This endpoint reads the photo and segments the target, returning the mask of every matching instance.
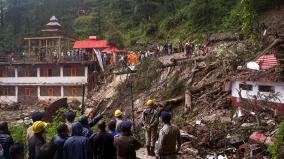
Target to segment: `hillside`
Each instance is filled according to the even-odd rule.
[[[5,53],[9,53],[14,52],[19,53],[23,51],[22,40],[24,36],[34,35],[39,33],[40,29],[47,23],[49,18],[54,14],[61,21],[66,34],[78,39],[86,39],[90,35],[96,35],[100,38],[107,38],[110,44],[122,47],[133,48],[149,47],[149,44],[163,43],[167,41],[177,45],[179,41],[193,41],[198,44],[206,40],[211,33],[229,30],[234,32],[238,32],[242,29],[248,32],[252,29],[250,27],[253,23],[254,17],[266,10],[271,9],[276,9],[284,1],[278,0],[254,0],[250,2],[249,0],[242,1],[238,0],[216,0],[212,1],[204,0],[142,0],[103,0],[63,0],[59,1],[55,0],[3,0],[0,7],[1,13],[0,30],[0,52]]]
[[[90,110],[94,108],[97,113],[107,108],[108,115],[111,117],[113,111],[119,108],[123,110],[128,118],[132,119],[132,94],[134,102],[135,121],[137,125],[136,132],[142,133],[140,125],[141,114],[145,106],[145,102],[149,99],[154,99],[159,105],[159,109],[173,112],[174,118],[174,123],[178,125],[189,136],[184,136],[186,142],[183,144],[182,151],[184,158],[204,158],[209,155],[217,155],[226,156],[229,158],[240,158],[247,157],[251,151],[248,147],[253,146],[257,150],[254,155],[260,157],[269,155],[266,151],[266,146],[262,144],[251,142],[249,136],[254,132],[261,132],[268,135],[273,132],[280,116],[274,116],[272,111],[268,107],[260,108],[251,108],[253,103],[246,103],[241,108],[243,115],[242,117],[232,117],[239,110],[231,106],[230,99],[232,90],[228,90],[226,86],[230,82],[239,79],[255,79],[265,77],[279,78],[280,67],[264,71],[257,72],[245,70],[238,70],[237,66],[244,66],[246,62],[254,59],[265,52],[268,54],[272,52],[284,52],[278,45],[270,47],[276,39],[274,35],[275,30],[283,38],[284,31],[282,21],[284,17],[284,6],[281,6],[279,11],[268,11],[263,13],[258,19],[259,23],[263,23],[268,26],[267,30],[269,35],[260,43],[262,47],[257,47],[248,40],[229,40],[226,38],[222,38],[224,34],[215,34],[211,36],[212,42],[210,46],[212,51],[207,55],[203,57],[196,57],[190,60],[184,57],[184,53],[176,53],[172,55],[163,56],[157,59],[150,58],[136,66],[134,73],[128,74],[122,74],[128,71],[122,70],[117,70],[109,73],[108,80],[114,82],[110,83],[107,82],[95,91],[88,102]],[[189,92],[191,96],[190,106],[186,106],[186,97]],[[257,115],[251,115],[250,112],[255,112]],[[132,93],[131,95],[131,87],[133,87]],[[258,123],[259,118],[262,120]],[[174,58],[176,62],[172,62]]]
[[[134,134],[140,141],[144,141],[143,126],[141,122],[141,114],[148,99],[154,99],[158,106],[159,111],[165,110],[173,113],[173,123],[179,127],[182,133],[183,144],[179,155],[186,159],[213,158],[270,158],[277,159],[284,141],[284,121],[281,113],[274,109],[273,101],[281,101],[278,92],[268,90],[264,96],[260,94],[250,95],[245,98],[240,85],[247,85],[258,80],[271,81],[283,87],[284,73],[284,0],[278,0],[59,0],[0,0],[0,25],[0,54],[20,53],[25,49],[21,39],[26,36],[39,34],[39,30],[45,25],[51,15],[56,15],[65,29],[65,33],[76,39],[86,39],[90,35],[97,35],[98,39],[107,38],[109,45],[125,48],[130,51],[144,51],[151,50],[158,45],[172,43],[176,51],[180,42],[191,42],[196,46],[195,53],[201,50],[198,46],[204,46],[210,51],[205,55],[196,54],[191,58],[187,57],[184,52],[177,51],[170,55],[161,53],[161,55],[147,57],[134,66],[108,66],[105,72],[91,72],[97,75],[96,79],[97,85],[95,89],[90,91],[86,102],[87,112],[92,116],[105,111],[105,118],[113,118],[113,112],[117,109],[122,109],[124,117],[131,120],[135,123]],[[11,126],[13,137],[18,141],[24,142],[27,123],[31,112],[39,108],[37,103],[28,110],[6,111],[0,111],[1,120],[12,122],[17,121],[16,126]],[[247,67],[247,62],[254,62],[267,55],[273,55],[278,65],[267,69],[252,70]],[[58,112],[48,127],[48,140],[54,135],[57,125],[65,120],[63,115],[67,109]],[[143,148],[138,151],[138,156],[143,155]],[[233,87],[234,82],[238,86],[239,90]],[[238,102],[239,107],[235,107],[234,102]],[[245,81],[239,84],[235,81]],[[80,108],[77,105],[71,108]],[[255,84],[251,84],[252,89]]]

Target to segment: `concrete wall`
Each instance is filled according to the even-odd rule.
[[[238,90],[240,90],[239,85],[241,84],[247,84],[252,85],[252,89],[251,91],[243,90],[241,92],[242,97],[246,99],[253,99],[253,96],[257,96],[258,98],[258,100],[264,100],[259,98],[258,93],[261,95],[266,96],[267,96],[272,93],[266,92],[261,92],[259,91],[259,87],[260,85],[269,86],[273,86],[275,91],[273,92],[279,94],[277,98],[279,99],[273,99],[269,101],[279,103],[284,103],[284,83],[265,82],[259,82],[247,81],[244,83],[244,81],[233,81],[232,84],[232,97],[236,97],[239,98]]]
[[[20,101],[19,100],[19,98],[18,87],[23,86],[33,86],[37,87],[37,96],[38,100],[47,100],[51,99],[52,101],[55,100],[66,97],[71,100],[75,99],[77,100],[81,100],[82,96],[70,97],[64,96],[64,89],[63,91],[64,86],[81,86],[82,84],[86,84],[88,81],[88,68],[86,65],[84,68],[84,76],[63,76],[63,66],[60,66],[60,76],[52,77],[40,77],[40,69],[38,66],[37,69],[37,77],[18,77],[18,70],[19,69],[15,68],[15,77],[0,77],[0,86],[15,86],[15,91],[16,96],[0,96],[0,102],[9,104]],[[40,96],[40,86],[61,86],[60,90],[61,96]],[[37,67],[35,66],[31,65],[31,67]],[[86,93],[87,91],[87,86],[86,88]],[[1,91],[0,94],[2,93]]]
[[[16,76],[18,75],[17,69],[15,69],[15,73],[16,77],[0,77],[0,85],[43,85],[78,85],[87,83],[88,73],[88,67],[85,67],[85,76],[67,76],[69,77],[63,76],[63,69],[61,66],[60,73],[60,77],[40,77],[40,72],[39,67],[37,73],[37,77],[20,77]]]

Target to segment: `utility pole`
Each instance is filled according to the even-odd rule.
[[[135,114],[134,110],[134,106],[133,91],[133,83],[131,79],[131,76],[130,78],[130,88],[131,98],[131,102],[132,116],[133,128],[134,132],[136,132],[135,129],[135,117],[134,112]]]
[[[81,111],[81,115],[83,115],[85,111],[84,98],[85,100],[85,84],[83,84],[82,87],[82,102]]]

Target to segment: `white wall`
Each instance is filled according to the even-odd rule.
[[[37,72],[37,77],[17,77],[17,69],[15,69],[15,73],[16,77],[0,77],[0,85],[13,85],[11,86],[18,85],[78,85],[85,84],[89,81],[87,81],[88,77],[88,67],[85,67],[84,74],[86,76],[75,76],[77,77],[71,76],[63,76],[63,67],[61,67],[60,72],[61,70],[60,76],[54,77],[40,77],[40,73],[39,68]]]
[[[18,101],[18,98],[15,96],[0,96],[0,103],[11,104]]]
[[[275,93],[279,93],[278,99],[280,100],[274,99],[276,100],[271,100],[271,102],[282,103],[284,103],[284,83],[265,82],[259,82],[247,81],[244,83],[244,81],[233,81],[232,84],[232,97],[236,97],[239,98],[238,89],[239,91],[239,84],[247,84],[252,85],[253,87],[252,91],[242,90],[241,93],[242,97],[248,99],[252,99],[253,94],[254,95],[257,95],[258,93],[261,95],[268,95],[271,93],[265,92],[259,92],[258,87],[260,85],[274,86],[275,92]]]

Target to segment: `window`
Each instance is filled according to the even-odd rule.
[[[65,86],[64,89],[64,96],[71,96],[75,97],[78,96],[82,96],[83,88],[80,86]]]
[[[2,86],[4,87],[0,87],[1,96],[15,96],[15,87],[11,86]]]
[[[9,95],[8,88],[3,88],[2,92],[2,96],[8,96]]]
[[[72,89],[72,94],[71,92],[72,96],[78,96],[78,91],[76,87],[75,87],[73,88]]]
[[[24,96],[32,96],[31,89],[32,88],[24,88]]]
[[[259,92],[269,92],[274,93],[274,91],[275,91],[273,86],[259,85]]]
[[[23,97],[37,97],[37,91],[38,93],[37,88],[38,87],[32,86],[19,86],[18,89],[18,96]]]
[[[27,67],[28,66],[24,67],[18,67],[18,76],[21,77],[37,77],[37,68],[33,66]]]
[[[252,91],[253,90],[253,86],[248,84],[239,84],[239,89],[243,90]]]
[[[77,76],[77,68],[75,67],[71,67],[71,76]]]
[[[41,86],[40,89],[40,96],[61,96],[61,87],[59,86]]]
[[[10,66],[3,66],[1,67],[0,68],[0,77],[15,77],[15,71],[14,67]]]
[[[63,75],[66,76],[85,76],[85,70],[83,66],[64,66],[63,69]]]
[[[54,67],[50,66],[48,67],[41,67],[40,70],[40,76],[43,77],[49,77],[60,76],[60,67]]]
[[[53,96],[54,94],[54,89],[52,88],[48,88],[48,96]]]
[[[8,70],[7,69],[3,69],[2,72],[2,77],[8,77]]]

